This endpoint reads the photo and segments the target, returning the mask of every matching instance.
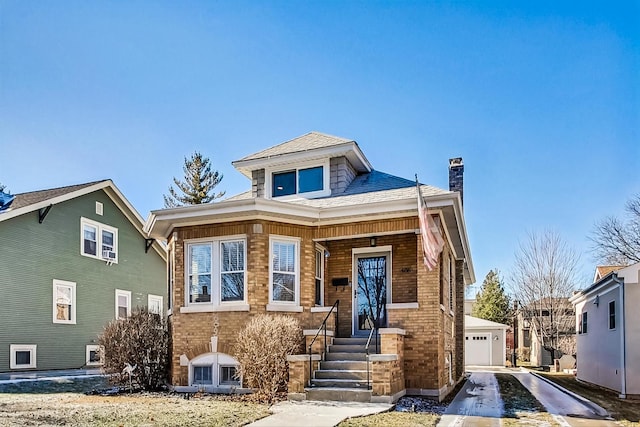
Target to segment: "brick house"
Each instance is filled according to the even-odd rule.
[[[392,401],[406,393],[444,398],[464,373],[464,288],[475,281],[462,208],[462,159],[451,159],[449,169],[450,191],[421,184],[421,192],[445,242],[436,267],[429,271],[423,264],[416,182],[374,170],[356,141],[312,132],[233,162],[234,167],[252,181],[251,190],[217,203],[152,211],[144,228],[155,238],[167,240],[169,257],[169,301],[173,340],[172,384],[183,387],[199,387],[218,391],[243,385],[233,377],[237,363],[229,354],[236,336],[250,316],[262,313],[287,314],[298,318],[309,343],[326,317],[331,344],[327,354],[290,356],[289,396],[293,398]],[[380,350],[366,359],[359,353],[372,328],[379,330]],[[342,394],[321,393],[331,388],[342,390]],[[314,343],[314,354],[323,350]]]

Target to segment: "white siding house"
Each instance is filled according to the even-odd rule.
[[[616,391],[621,397],[640,396],[640,311],[638,307],[640,300],[640,262],[611,272],[602,277],[596,276],[597,281],[588,288],[575,294],[570,300],[574,304],[576,311],[577,351],[577,375],[578,379]]]

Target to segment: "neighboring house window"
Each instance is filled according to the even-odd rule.
[[[10,369],[16,369],[35,368],[37,367],[36,358],[36,351],[37,345],[19,345],[11,344],[10,347]]]
[[[279,237],[271,239],[270,262],[270,301],[276,303],[297,304],[299,300],[299,281],[298,268],[299,241],[297,240]]]
[[[202,242],[187,243],[187,257],[188,271],[187,275],[188,297],[188,304],[195,304],[199,303],[216,304],[246,301],[246,239],[233,238],[234,239],[217,240]]]
[[[76,324],[76,284],[77,283],[53,279],[53,323],[70,324]]]
[[[324,252],[322,249],[316,248],[315,253],[315,305],[320,306],[324,306]]]
[[[149,312],[161,315],[162,317],[163,313],[163,297],[161,296],[149,294],[148,297],[148,308]]]
[[[117,256],[118,252],[117,245],[117,240],[118,230],[114,228],[85,218],[81,218],[82,237],[81,250],[82,255],[117,263]]]
[[[587,324],[588,318],[588,314],[587,312],[583,312],[582,314],[581,331],[582,334],[586,334],[588,330]]]
[[[609,303],[609,329],[615,329],[616,327],[616,321],[615,304],[615,300],[610,302]]]
[[[123,290],[116,289],[115,294],[115,313],[116,319],[124,319],[128,318],[131,314],[131,292]]]
[[[103,364],[103,357],[104,352],[100,345],[86,345],[86,359],[85,364],[88,366],[97,366]]]

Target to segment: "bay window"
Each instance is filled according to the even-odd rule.
[[[300,311],[299,302],[300,297],[299,268],[299,239],[276,236],[271,236],[270,241],[270,291],[269,289],[270,300],[267,309],[276,311],[280,309],[284,311],[290,311],[293,306],[293,311]]]
[[[231,303],[245,302],[246,298],[246,242],[244,238],[232,237],[234,238],[216,239],[190,242],[186,243],[186,261],[187,269],[186,273],[187,289],[186,302],[187,306],[218,306]]]

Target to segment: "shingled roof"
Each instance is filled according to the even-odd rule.
[[[100,181],[95,181],[87,183],[68,186],[55,188],[23,193],[15,194],[16,197],[11,205],[11,209],[16,210],[31,205],[35,204],[57,197],[62,196],[105,181],[104,179]]]
[[[242,158],[238,162],[268,158],[288,154],[313,150],[315,149],[331,147],[349,143],[355,143],[355,141],[318,132],[313,131],[303,135]]]

